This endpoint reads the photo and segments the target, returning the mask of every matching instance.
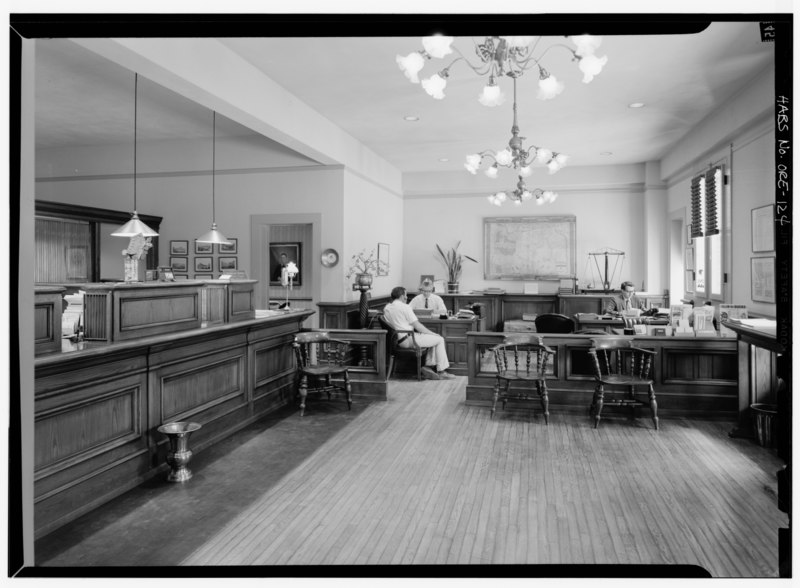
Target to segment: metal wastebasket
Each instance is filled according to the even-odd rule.
[[[775,446],[776,437],[775,432],[777,409],[777,405],[758,403],[750,405],[753,423],[753,428],[756,439],[761,446],[770,448]]]

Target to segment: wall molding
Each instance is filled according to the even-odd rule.
[[[608,184],[596,187],[554,187],[553,189],[560,194],[585,194],[622,193],[643,194],[645,190],[645,185],[642,181],[633,183],[617,184]],[[491,191],[487,190],[478,192],[466,192],[462,190],[444,190],[446,191],[428,192],[406,192],[404,198],[408,199],[455,198],[475,197],[476,198],[486,198]]]

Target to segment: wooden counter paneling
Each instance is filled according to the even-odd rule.
[[[737,343],[734,339],[717,337],[701,338],[649,337],[631,337],[640,346],[658,352],[652,368],[660,415],[701,416],[707,418],[735,418],[737,413],[738,367]],[[591,344],[592,335],[571,334],[565,335],[545,335],[543,339],[556,353],[548,378],[551,418],[559,406],[588,411],[595,385],[590,360],[587,351]],[[471,332],[467,334],[468,346],[468,381],[466,399],[468,404],[490,405],[495,381],[493,357],[487,350],[502,341],[504,334]]]
[[[92,342],[75,345],[75,351],[46,355],[35,359],[34,500],[35,536],[41,536],[165,470],[167,439],[155,429],[165,422],[190,419],[203,425],[192,437],[191,448],[197,452],[240,429],[275,408],[294,400],[294,360],[291,350],[291,340],[311,311],[296,311],[265,318],[109,344]],[[382,383],[385,399],[385,370]]]

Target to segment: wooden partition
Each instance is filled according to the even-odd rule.
[[[278,312],[269,317],[220,325],[118,343],[85,342],[73,344],[70,351],[36,358],[34,454],[35,534],[40,537],[157,474],[164,472],[167,440],[156,428],[170,421],[195,421],[203,427],[191,436],[191,447],[194,452],[203,450],[277,408],[295,401],[297,384],[292,340],[312,311]],[[350,374],[354,400],[386,400],[386,331],[385,330],[331,330],[331,335],[351,341],[352,353]],[[361,364],[361,350],[367,348],[371,361]]]
[[[35,290],[34,323],[34,342],[36,355],[57,351],[61,350],[62,324],[62,296],[66,289],[62,287],[52,286],[37,286]]]
[[[733,419],[737,418],[739,373],[737,343],[734,339],[714,337],[702,338],[648,337],[627,337],[636,340],[638,346],[656,351],[653,372],[660,416],[691,416]],[[591,345],[591,335],[570,334],[566,335],[543,335],[544,342],[556,351],[554,362],[549,369],[548,384],[552,419],[559,407],[588,411],[595,385],[588,350]],[[468,404],[491,405],[495,380],[493,356],[488,350],[503,340],[504,333],[471,332],[467,334],[468,346],[468,381],[466,399]]]

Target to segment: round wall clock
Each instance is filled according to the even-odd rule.
[[[321,262],[324,267],[333,267],[337,264],[339,260],[339,256],[337,252],[333,249],[330,248],[323,251],[321,255]]]

